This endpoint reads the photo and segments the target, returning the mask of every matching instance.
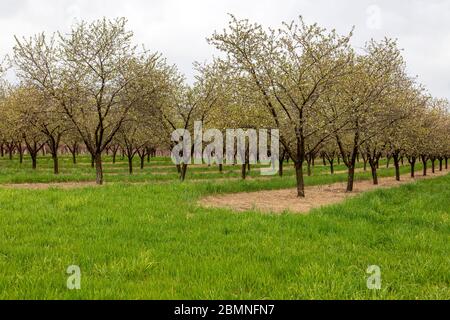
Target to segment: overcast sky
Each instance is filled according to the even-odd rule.
[[[125,16],[129,21],[129,28],[134,31],[136,42],[145,44],[146,48],[163,53],[171,63],[175,63],[190,80],[193,76],[192,61],[207,61],[214,53],[214,49],[206,43],[205,38],[211,35],[214,30],[221,30],[226,26],[228,19],[227,13],[231,13],[240,18],[247,18],[267,26],[278,27],[282,21],[289,21],[301,14],[308,23],[317,22],[326,28],[335,28],[342,33],[347,33],[352,26],[356,27],[353,42],[354,46],[362,46],[369,38],[379,39],[385,36],[398,39],[400,47],[404,49],[404,53],[411,76],[416,74],[434,96],[450,98],[450,0],[398,0],[394,1],[338,0],[220,0],[87,0],[0,0],[0,27],[1,33],[0,56],[10,53],[14,42],[14,35],[29,36],[42,31],[52,32],[57,30],[64,31],[77,19],[91,21],[105,16],[111,18]]]

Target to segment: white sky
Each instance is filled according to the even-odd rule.
[[[42,31],[52,32],[57,30],[64,31],[78,18],[89,21],[105,16],[111,18],[124,16],[130,21],[128,26],[135,34],[135,42],[145,44],[146,48],[163,53],[170,63],[175,63],[190,80],[193,76],[192,61],[207,61],[216,51],[204,41],[216,30],[220,30],[226,27],[228,19],[227,13],[232,13],[239,18],[245,18],[273,27],[278,27],[282,21],[289,21],[301,14],[308,23],[317,22],[322,26],[329,28],[335,28],[341,33],[347,33],[352,26],[356,27],[353,43],[358,47],[371,38],[379,39],[385,36],[398,39],[400,47],[404,49],[404,53],[410,74],[419,76],[421,82],[425,84],[434,96],[450,98],[450,0],[398,0],[394,1],[374,0],[334,0],[223,0],[219,1],[193,0],[20,0],[0,0],[0,57],[11,52],[14,41],[13,35],[29,36]]]

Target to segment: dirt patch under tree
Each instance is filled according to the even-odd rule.
[[[380,178],[379,185],[373,185],[372,180],[356,181],[354,186],[354,190],[351,194],[346,192],[346,183],[336,183],[324,185],[312,186],[305,187],[306,198],[302,199],[297,197],[296,189],[288,189],[264,191],[209,196],[199,201],[200,205],[205,207],[228,208],[239,211],[255,210],[268,213],[268,212],[279,213],[286,211],[301,213],[307,213],[312,209],[341,202],[348,198],[359,194],[363,192],[379,188],[386,188],[398,186],[402,184],[413,182],[417,180],[445,175],[450,171],[445,170],[441,172],[430,173],[425,177],[417,174],[414,180],[408,174],[402,175],[400,182],[395,180],[395,177],[390,177]]]

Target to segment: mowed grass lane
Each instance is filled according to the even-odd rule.
[[[12,161],[6,157],[0,158],[0,184],[41,183],[74,182],[80,182],[95,181],[95,169],[91,168],[90,157],[82,155],[77,158],[77,164],[73,164],[70,156],[60,156],[60,172],[57,176],[53,174],[53,163],[51,157],[47,156],[38,158],[38,166],[36,170],[31,169],[31,161],[26,155],[21,165],[16,156]],[[133,175],[129,174],[127,161],[117,157],[117,162],[113,165],[111,156],[104,156],[103,168],[106,183],[138,182],[136,183],[167,182],[179,180],[179,175],[170,158],[152,158],[149,163],[145,162],[145,168],[140,170],[140,160],[136,157],[133,162],[134,166]],[[224,171],[220,173],[217,165],[205,166],[190,165],[188,169],[186,180],[232,179],[240,179],[241,169],[239,165],[224,165]],[[288,181],[290,187],[292,182],[295,177],[295,172],[292,162],[284,164],[284,176]],[[313,176],[324,175],[329,175],[330,170],[329,166],[323,166],[321,161],[317,160],[313,172]],[[259,168],[268,166],[252,165],[249,174],[250,179],[255,178],[261,178]],[[382,159],[380,165],[380,174],[393,174],[392,166],[386,171],[386,160]],[[335,164],[335,172],[340,173],[346,171],[346,167],[342,164]],[[370,178],[370,174],[366,172],[361,178]],[[361,170],[363,166],[362,161],[356,165]],[[264,181],[271,178],[278,178],[278,175],[273,177],[263,177]],[[418,163],[415,169],[420,170],[422,164]],[[401,172],[408,172],[406,165]],[[305,176],[306,174],[306,163],[305,165]]]

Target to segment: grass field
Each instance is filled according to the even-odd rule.
[[[262,214],[257,212],[236,213],[225,209],[206,209],[197,205],[198,199],[209,194],[295,187],[294,171],[287,168],[283,178],[275,177],[264,180],[214,179],[239,177],[239,167],[226,167],[223,175],[214,167],[190,168],[186,183],[176,181],[177,172],[168,159],[156,158],[141,172],[136,161],[135,176],[128,176],[126,162],[113,165],[106,159],[105,178],[108,183],[102,187],[87,187],[68,190],[56,188],[32,190],[1,187],[1,183],[72,181],[89,181],[96,178],[87,158],[81,158],[77,165],[72,165],[69,158],[61,159],[61,173],[57,178],[52,174],[50,158],[40,158],[37,172],[30,170],[27,158],[21,166],[17,160],[0,159],[0,298],[7,299],[293,299],[450,299],[450,176],[421,181],[395,188],[369,192],[340,204],[314,210],[307,216],[287,212],[281,215]],[[308,185],[345,181],[346,174],[328,175],[328,167],[316,165],[313,176],[305,178]],[[382,290],[369,290],[366,285],[368,265],[380,265],[382,276]],[[66,269],[70,264],[81,267],[81,290],[68,290]],[[382,164],[379,173],[381,177],[395,174]],[[357,173],[357,179],[370,179],[369,173]],[[259,176],[258,170],[252,170],[252,178]],[[345,170],[344,166],[336,166],[336,170]],[[408,172],[409,167],[403,167],[401,172]]]

